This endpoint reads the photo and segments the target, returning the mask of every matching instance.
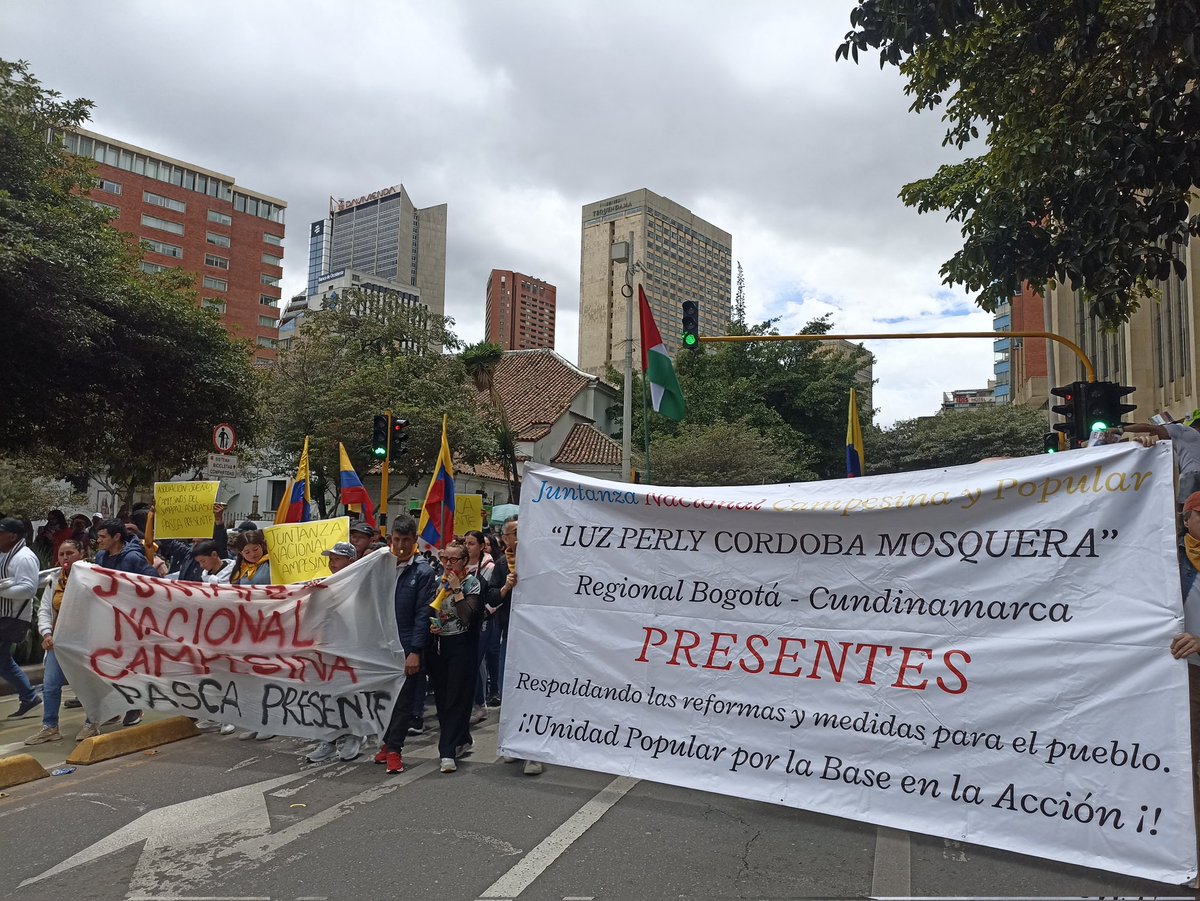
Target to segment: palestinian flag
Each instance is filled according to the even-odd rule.
[[[684,400],[671,362],[654,319],[642,287],[638,286],[640,313],[642,367],[643,375],[649,385],[652,408],[669,419],[677,421],[684,419],[686,410]]]

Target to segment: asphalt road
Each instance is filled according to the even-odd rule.
[[[0,897],[36,901],[65,899],[506,899],[697,899],[1021,896],[1040,897],[1150,896],[1192,898],[1188,890],[769,805],[551,765],[538,777],[524,777],[520,765],[496,762],[496,722],[494,718],[476,730],[476,751],[453,776],[438,773],[434,736],[410,739],[407,773],[390,777],[368,759],[313,767],[301,760],[308,743],[284,738],[261,743],[207,735],[9,790],[0,801]]]

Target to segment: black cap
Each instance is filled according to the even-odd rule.
[[[358,532],[370,535],[376,534],[376,530],[365,521],[360,520],[353,523],[349,526],[349,532]]]
[[[253,521],[247,520],[240,523],[235,527],[234,531],[239,532],[243,532],[256,530],[258,527]]]
[[[0,519],[0,532],[5,532],[22,536],[26,536],[26,528],[22,520],[14,517],[5,517]]]

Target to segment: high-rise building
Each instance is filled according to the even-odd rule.
[[[1048,392],[1047,377],[1047,338],[1015,338],[999,337],[993,343],[993,360],[995,385],[994,402],[1000,404],[1014,403],[1041,408],[1047,407]],[[1010,302],[996,307],[993,316],[993,330],[998,332],[1011,331],[1045,331],[1045,311],[1043,299],[1028,283],[1024,283],[1022,292],[1014,296]]]
[[[331,272],[350,270],[381,277],[402,286],[413,286],[431,313],[443,316],[445,307],[445,281],[447,204],[416,209],[403,185],[399,184],[349,201],[330,199],[328,218],[311,224],[307,294],[316,295],[321,278]]]
[[[146,243],[141,266],[147,273],[175,267],[194,273],[202,306],[215,310],[231,336],[254,342],[256,362],[266,365],[275,359],[282,271],[285,201],[237,185],[234,178],[112,138],[81,129],[73,129],[60,135],[68,151],[97,161],[98,186],[88,195],[92,203],[110,212],[112,225]]]
[[[609,366],[619,369],[623,366],[627,302],[637,303],[636,293],[628,300],[624,295],[626,263],[615,260],[614,246],[633,240],[630,259],[643,267],[635,279],[640,279],[669,353],[679,348],[680,303],[689,299],[698,302],[701,334],[726,334],[730,317],[732,287],[731,234],[698,217],[684,207],[645,188],[583,206],[579,314],[579,368],[601,376]],[[640,353],[639,320],[635,306],[633,320],[634,356]]]
[[[506,350],[553,349],[555,337],[556,287],[542,280],[514,271],[493,269],[487,281],[485,315],[485,340],[500,345]]]
[[[398,284],[392,280],[353,270],[339,269],[322,276],[314,293],[301,292],[293,297],[282,312],[279,328],[279,348],[285,350],[290,347],[306,314],[349,302],[373,317],[414,314],[421,325],[427,327],[429,314],[415,288]]]

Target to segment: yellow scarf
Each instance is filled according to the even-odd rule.
[[[1193,566],[1200,572],[1200,539],[1195,538],[1189,534],[1185,534],[1184,538],[1186,555]]]
[[[268,554],[264,554],[259,561],[253,564],[243,560],[233,575],[231,582],[236,582],[249,581],[253,579],[257,569],[268,562]]]
[[[52,599],[52,604],[56,620],[61,607],[64,595],[67,577],[65,573],[60,572],[55,587]]]
[[[510,573],[516,574],[516,555],[514,551],[508,551],[506,548],[505,553],[505,557]]]

